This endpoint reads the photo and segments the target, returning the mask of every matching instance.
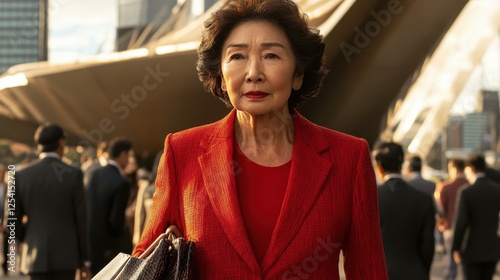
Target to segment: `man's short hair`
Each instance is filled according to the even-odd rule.
[[[421,156],[412,156],[409,160],[409,169],[413,172],[420,172],[422,168],[422,159],[419,157]]]
[[[471,157],[467,160],[466,165],[467,167],[471,167],[476,173],[479,172],[484,172],[486,169],[486,162],[483,156],[479,155],[476,155]]]
[[[65,138],[65,134],[62,128],[58,125],[54,123],[46,123],[39,126],[36,131],[34,137],[35,142],[38,146],[39,150],[42,152],[51,152],[56,150],[59,146],[59,139]]]
[[[453,159],[452,159],[448,162],[452,165],[451,166],[455,167],[458,172],[464,172],[465,166],[465,161],[463,159],[455,158]]]
[[[382,142],[378,147],[375,152],[375,160],[379,166],[381,166],[384,172],[393,173],[401,173],[402,165],[404,161],[404,152],[402,146],[396,143],[392,142]]]
[[[111,159],[117,158],[121,153],[125,151],[126,152],[130,151],[132,148],[132,144],[130,140],[123,138],[119,137],[121,138],[116,138],[112,139],[107,147],[107,151]]]

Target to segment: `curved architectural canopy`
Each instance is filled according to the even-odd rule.
[[[32,144],[34,129],[37,124],[48,121],[60,123],[72,137],[71,144],[88,144],[120,135],[132,138],[138,151],[146,150],[154,152],[162,148],[164,138],[167,133],[214,121],[225,115],[229,110],[224,104],[204,91],[195,71],[196,48],[199,43],[203,22],[210,14],[210,10],[197,19],[138,49],[100,56],[90,61],[80,61],[76,63],[55,65],[46,62],[14,66],[0,78],[0,138],[8,138]],[[380,0],[374,1],[336,0],[303,0],[298,2],[311,19],[311,23],[319,27],[327,44],[327,64],[331,70],[325,81],[319,97],[303,105],[299,110],[319,124],[364,138],[373,144],[379,135],[381,120],[392,102],[402,91],[406,91],[422,63],[434,49],[467,2],[466,0],[414,1]],[[217,9],[218,3],[211,8]]]

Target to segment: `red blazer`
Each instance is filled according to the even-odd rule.
[[[387,279],[385,261],[381,237],[376,184],[368,147],[366,141],[313,124],[297,113],[294,118],[294,143],[290,177],[283,204],[267,253],[261,264],[257,263],[247,237],[238,204],[238,199],[233,172],[238,172],[238,164],[233,161],[233,141],[235,109],[227,117],[215,123],[168,135],[165,141],[165,150],[159,166],[151,215],[141,239],[134,252],[135,257],[140,255],[168,225],[175,224],[180,228],[186,238],[195,242],[194,263],[197,279],[307,279],[339,279],[338,264],[340,250],[344,250],[346,279],[372,280]]]

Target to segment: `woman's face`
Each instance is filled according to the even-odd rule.
[[[302,84],[303,75],[295,75],[296,62],[290,42],[284,32],[278,27],[268,21],[250,21],[241,24],[233,29],[224,43],[221,56],[222,78],[222,89],[227,92],[231,103],[235,108],[253,115],[260,115],[283,109],[287,104],[293,87],[297,91]]]

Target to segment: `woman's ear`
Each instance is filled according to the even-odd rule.
[[[224,79],[221,75],[221,89],[225,92],[227,91],[226,84]]]
[[[293,77],[292,89],[296,91],[300,89],[302,85],[303,81],[304,74],[296,74],[294,78]]]

